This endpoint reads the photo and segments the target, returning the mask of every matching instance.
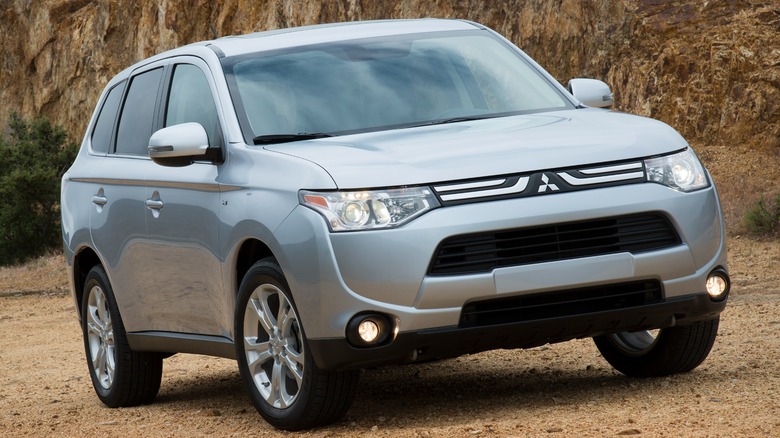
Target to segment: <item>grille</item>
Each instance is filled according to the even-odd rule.
[[[445,183],[433,186],[434,190],[444,206],[485,201],[543,195],[645,182],[644,164],[640,161],[603,164],[594,167],[562,169],[512,175],[496,176],[480,179]]]
[[[653,213],[560,224],[451,237],[442,242],[438,247],[429,269],[429,275],[453,275],[488,272],[495,268],[623,252],[635,253],[663,248],[680,244],[680,239],[666,217],[660,214]]]
[[[644,281],[551,292],[468,303],[462,310],[460,327],[477,327],[508,323],[532,321],[549,318],[578,315],[604,311],[617,310],[661,302],[663,296],[660,284],[656,281]]]

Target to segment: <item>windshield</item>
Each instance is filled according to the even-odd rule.
[[[506,44],[483,31],[430,34],[343,42],[301,47],[272,52],[264,52],[225,59],[223,63],[232,96],[247,140],[266,143],[268,139],[290,139],[300,134],[300,139],[397,128],[571,108],[571,104],[533,67]]]

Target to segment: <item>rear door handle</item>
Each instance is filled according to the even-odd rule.
[[[97,205],[100,206],[104,206],[107,202],[107,198],[103,196],[96,195],[92,197],[92,202]]]
[[[159,200],[147,199],[145,202],[146,207],[151,209],[158,210],[162,209],[164,205],[164,203],[163,202]]]

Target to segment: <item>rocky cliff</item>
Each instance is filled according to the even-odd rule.
[[[14,109],[24,115],[43,114],[66,127],[74,139],[80,140],[99,93],[110,77],[132,63],[153,54],[191,42],[239,33],[324,22],[389,18],[448,17],[478,21],[499,31],[535,58],[563,83],[572,77],[595,77],[610,83],[616,93],[617,109],[663,119],[696,143],[745,144],[774,156],[780,149],[780,1],[718,0],[695,2],[650,0],[169,0],[0,0],[0,85],[0,122]]]

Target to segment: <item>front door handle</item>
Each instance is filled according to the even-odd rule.
[[[151,209],[158,210],[162,209],[164,205],[164,203],[163,202],[159,200],[147,199],[145,202],[146,207]]]
[[[100,206],[104,206],[107,202],[107,198],[103,196],[96,195],[92,197],[92,202],[97,205]]]

